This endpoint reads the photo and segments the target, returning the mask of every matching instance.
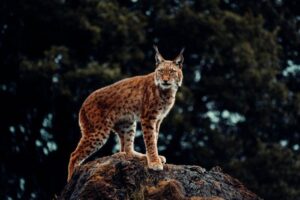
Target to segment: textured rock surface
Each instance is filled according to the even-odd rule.
[[[260,198],[248,190],[236,179],[224,174],[220,168],[216,167],[208,171],[198,166],[176,165],[166,164],[163,171],[157,171],[149,170],[146,166],[146,160],[140,160],[136,158],[129,158],[122,154],[116,154],[111,156],[96,159],[87,163],[76,169],[74,174],[71,180],[65,187],[59,199],[137,199],[149,199],[157,200],[170,199],[175,200],[179,199],[204,200],[255,200]]]

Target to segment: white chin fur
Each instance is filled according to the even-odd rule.
[[[166,85],[159,84],[159,87],[163,89],[168,89],[172,88],[172,85],[164,86]]]
[[[163,85],[162,83],[158,83],[158,85],[161,89],[165,90],[163,89],[172,89],[177,90],[178,88],[178,86],[172,84],[170,85]]]

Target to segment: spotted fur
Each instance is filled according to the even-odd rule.
[[[142,157],[146,156],[149,168],[155,170],[163,170],[163,165],[166,161],[165,157],[158,155],[157,145],[157,141],[161,122],[166,116],[174,105],[176,92],[182,83],[183,76],[182,72],[183,56],[183,49],[180,53],[174,60],[165,60],[159,52],[156,46],[154,46],[156,53],[156,68],[154,72],[147,75],[134,77],[125,79],[95,91],[84,101],[79,113],[79,123],[82,135],[75,151],[71,154],[69,163],[68,180],[69,180],[75,167],[79,165],[93,153],[100,149],[107,139],[111,131],[116,132],[119,137],[121,146],[120,151],[132,156]],[[146,155],[134,151],[134,138],[136,131],[136,123],[140,121],[143,133],[146,150]]]

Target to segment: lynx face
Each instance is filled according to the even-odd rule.
[[[183,62],[184,59],[182,54],[183,54],[184,49],[182,49],[180,53],[173,61],[167,60],[164,59],[159,52],[156,46],[153,47],[156,51],[155,59],[156,59],[155,80],[155,84],[161,88],[163,89],[167,89],[172,88],[177,90],[182,84],[183,76],[182,70]]]
[[[173,61],[164,61],[158,65],[155,71],[155,84],[163,89],[167,89],[172,88],[177,89],[181,86],[183,77],[181,66]]]

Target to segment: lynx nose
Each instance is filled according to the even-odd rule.
[[[163,85],[169,85],[171,84],[167,81],[169,80],[163,80]]]

